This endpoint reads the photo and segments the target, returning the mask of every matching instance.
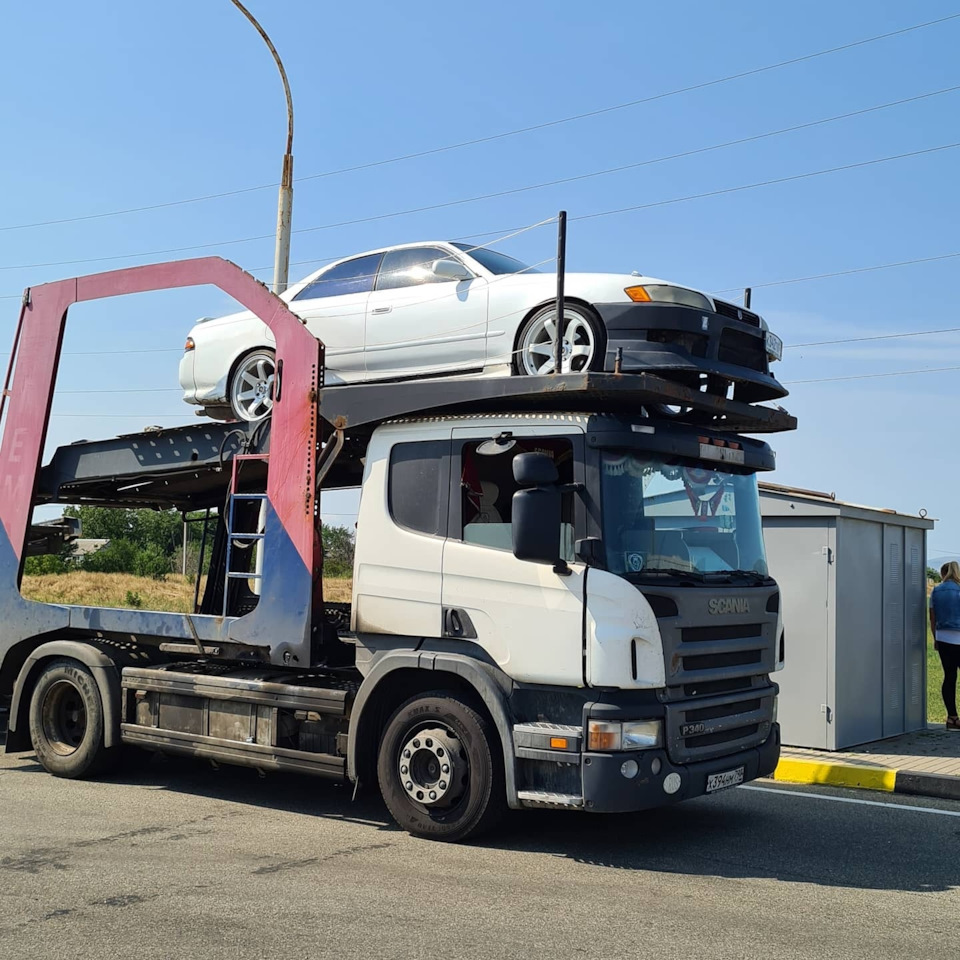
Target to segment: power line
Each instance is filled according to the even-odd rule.
[[[909,265],[932,262],[960,257],[960,252],[946,254],[874,265],[815,275],[764,282],[748,284],[738,287],[724,288],[715,292],[725,293],[737,290],[742,291],[745,286],[749,286],[753,289],[798,283],[830,278],[845,276]]]
[[[867,379],[891,377],[956,371],[960,370],[960,366],[949,366],[947,367],[918,369],[871,374],[853,375],[789,381],[784,381],[785,385],[820,383]]]
[[[843,171],[851,170],[917,156],[953,149],[960,147],[960,141],[915,151],[864,161],[827,168],[820,170],[700,193],[686,196],[625,207],[568,218],[572,222],[599,218],[679,203],[725,195],[757,188],[802,180]]]
[[[729,194],[841,172],[953,149],[960,147],[960,141],[874,159],[836,166],[808,172],[694,194],[571,217],[569,222],[589,220]],[[129,254],[71,260],[7,266],[1,266],[0,270],[27,269],[98,262],[121,259],[132,259],[249,242],[266,239],[273,239],[273,234]],[[302,234],[411,214],[432,208],[423,207],[393,213],[296,229],[293,233]],[[521,228],[513,227],[488,232],[492,233]]]
[[[906,332],[890,334],[847,338],[810,342],[791,344],[784,344],[784,349],[840,344],[907,338],[960,332],[960,327],[933,330]]]
[[[296,182],[325,178],[420,158],[487,143],[590,118],[712,87],[820,58],[958,19],[959,13],[843,44],[812,53],[709,80],[590,111],[478,138],[458,142],[424,150],[296,178]],[[0,231],[8,231],[106,218],[223,198],[278,187],[276,182],[195,197],[94,214],[0,227]]]

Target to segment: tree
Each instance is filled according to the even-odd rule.
[[[941,577],[938,571],[930,567],[926,567],[926,576],[928,580],[938,585],[941,581]]]
[[[322,529],[322,538],[324,558],[324,572],[326,576],[338,578],[351,576],[353,571],[354,549],[354,532],[344,526],[330,526],[324,525]]]

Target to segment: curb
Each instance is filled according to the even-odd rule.
[[[811,785],[827,785],[839,787],[856,788],[918,796],[960,801],[960,777],[929,774],[899,769],[874,767],[836,762],[782,758],[771,777],[777,781]]]

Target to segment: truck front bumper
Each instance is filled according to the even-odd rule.
[[[589,812],[631,812],[657,807],[707,794],[707,779],[714,774],[722,774],[743,768],[743,783],[771,774],[779,763],[780,749],[780,726],[774,722],[769,738],[757,747],[715,759],[682,765],[672,765],[665,750],[607,753],[583,753],[581,766],[582,776],[583,808]],[[626,778],[620,768],[630,759],[639,765],[637,776]],[[675,782],[675,778],[667,779],[673,773],[680,777],[680,786],[674,793],[668,793],[663,786]],[[660,764],[658,774],[651,771],[656,758]]]

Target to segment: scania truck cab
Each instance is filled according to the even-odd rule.
[[[10,696],[7,750],[32,749],[49,772],[66,777],[92,776],[118,761],[121,744],[275,771],[310,773],[378,787],[396,823],[418,836],[457,841],[491,827],[506,808],[553,807],[592,811],[636,811],[721,790],[772,772],[780,755],[773,674],[784,660],[779,594],[765,564],[755,475],[775,465],[768,444],[743,434],[792,429],[796,421],[782,410],[732,400],[642,373],[446,379],[323,388],[323,348],[278,299],[232,264],[211,258],[121,271],[36,287],[24,301],[0,442],[0,696]],[[78,300],[201,282],[215,283],[265,320],[276,334],[278,363],[273,416],[258,424],[209,423],[63,446],[42,466],[41,454],[67,307]],[[33,507],[57,503],[206,510],[218,519],[205,587],[191,614],[48,604],[26,600],[20,591],[25,544],[42,541],[30,520]],[[325,600],[319,500],[321,490],[360,487],[351,604]]]
[[[597,810],[635,810],[710,791],[772,772],[780,753],[775,723],[776,689],[769,676],[783,663],[778,590],[766,570],[755,472],[773,468],[771,449],[757,439],[710,437],[702,429],[639,417],[591,414],[537,413],[401,422],[378,427],[367,449],[356,545],[353,620],[362,672],[396,653],[399,634],[447,641],[442,648],[473,657],[496,675],[509,699],[520,801]]]

